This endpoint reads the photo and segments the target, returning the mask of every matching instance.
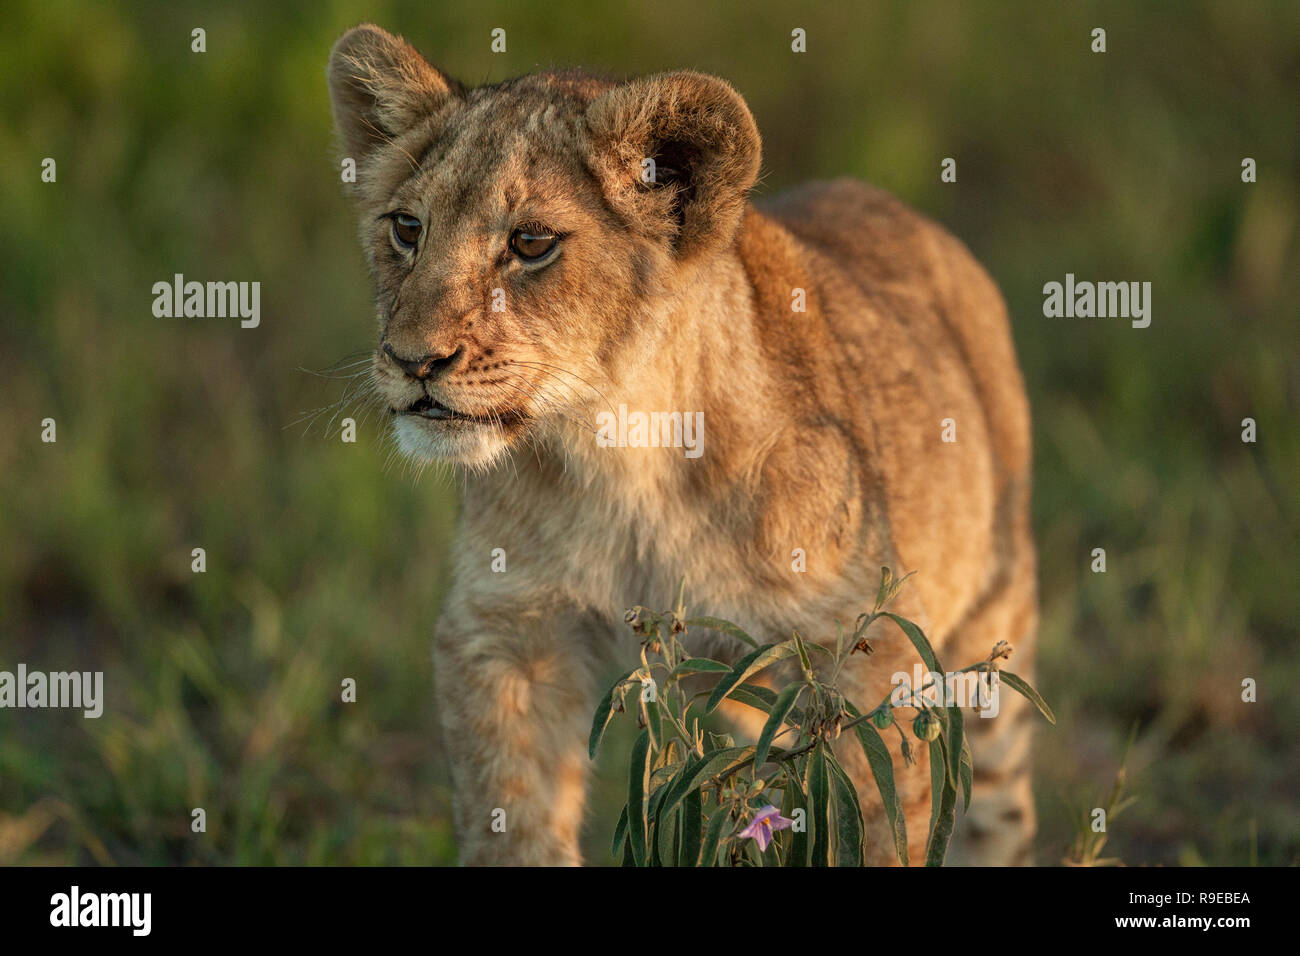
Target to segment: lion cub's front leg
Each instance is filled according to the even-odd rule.
[[[493,613],[488,620],[453,604],[442,614],[435,640],[434,664],[440,716],[454,789],[454,808],[461,863],[469,865],[580,865],[579,830],[583,811],[588,761],[586,743],[591,715],[590,674],[572,630],[534,612],[513,617]]]

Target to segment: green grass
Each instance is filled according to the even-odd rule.
[[[473,83],[563,63],[630,73],[688,66],[725,75],[749,98],[765,138],[764,192],[816,176],[857,175],[882,185],[954,229],[988,265],[1008,296],[1035,414],[1036,502],[1043,612],[1039,683],[1061,723],[1039,734],[1040,861],[1058,862],[1074,835],[1069,808],[1104,800],[1133,725],[1128,788],[1140,798],[1113,826],[1105,852],[1132,864],[1300,862],[1297,556],[1300,522],[1297,342],[1300,11],[1293,3],[1089,5],[838,4],[810,13],[770,0],[727,7],[669,0],[592,18],[583,4],[141,4],[15,0],[0,31],[0,159],[6,207],[0,222],[0,665],[105,670],[106,716],[0,711],[0,863],[440,863],[454,860],[446,776],[434,719],[430,649],[456,507],[453,481],[392,466],[376,422],[363,421],[358,443],[286,424],[342,395],[343,384],[295,371],[326,366],[371,344],[369,289],[331,148],[323,63],[335,35],[366,18],[403,33],[452,74]],[[1155,319],[1146,331],[1112,320],[1044,320],[1040,287],[1069,271],[1082,278],[1152,281]],[[262,325],[152,318],[150,286],[173,275],[262,281]],[[614,759],[597,774],[588,856],[603,863],[618,799]],[[1088,32],[1106,26],[1109,53],[1088,53]],[[958,184],[939,183],[939,160],[958,158]],[[808,54],[788,53],[792,26],[808,30]],[[489,53],[489,30],[507,28],[508,54]],[[1240,183],[1241,157],[1258,159],[1259,183]],[[358,703],[338,704],[342,678],[358,680]],[[1107,574],[1087,572],[1092,548],[1107,548]],[[207,809],[207,834],[189,833],[190,808]],[[1240,703],[1240,679],[1258,680],[1259,703]],[[189,30],[206,28],[208,53],[189,53]],[[39,182],[42,157],[58,159],[58,183]],[[58,443],[39,442],[42,418],[58,420]],[[1258,444],[1238,440],[1245,416],[1259,422]],[[190,573],[190,550],[205,547],[208,572]]]

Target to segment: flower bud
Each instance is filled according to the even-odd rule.
[[[1013,652],[1013,647],[1007,641],[1001,640],[996,643],[989,656],[988,661],[992,666],[991,670],[999,670],[1002,663],[1010,658]]]

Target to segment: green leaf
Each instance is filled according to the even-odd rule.
[[[910,640],[918,652],[927,668],[934,673],[943,674],[942,670],[931,646],[921,629],[911,621],[890,612],[885,612],[884,615],[894,621]],[[920,688],[913,688],[919,692]]]
[[[704,616],[690,619],[684,622],[688,626],[698,626],[713,630],[739,639],[753,648],[759,648],[757,642],[738,626],[728,621],[716,618]]]
[[[651,788],[652,792],[675,776],[688,761],[683,759],[665,761],[653,769],[651,777]],[[667,747],[660,754],[661,759],[666,759],[666,755],[675,751],[676,741],[669,740]]]
[[[678,862],[678,866],[693,867],[699,866],[703,835],[702,802],[701,792],[697,789],[688,793],[683,802],[679,826],[681,836]]]
[[[931,780],[931,803],[932,807],[927,835],[927,859],[930,843],[930,839],[935,829],[940,811],[943,789],[947,784],[942,762],[942,736],[929,743],[928,747],[931,758],[929,768]],[[939,761],[935,759],[936,755],[940,757]]]
[[[676,826],[678,813],[663,813],[653,810],[649,815],[649,845],[651,849],[651,857],[650,866],[655,867],[664,867],[676,864],[678,856],[678,844],[679,836]]]
[[[830,773],[834,802],[835,831],[836,837],[835,866],[861,866],[863,862],[863,819],[855,787],[832,753],[826,755]]]
[[[679,807],[673,819],[672,834],[672,843],[670,860],[674,866],[680,865],[679,862],[681,858],[682,824],[682,809]]]
[[[628,807],[624,805],[621,812],[611,845],[611,855],[617,856],[626,839],[628,820]]]
[[[769,713],[776,702],[777,696],[771,689],[757,685],[749,686],[735,686],[727,698],[765,712]]]
[[[959,763],[959,775],[964,798],[963,813],[968,812],[972,794],[973,774],[973,762],[968,737],[962,740],[962,750]]]
[[[629,773],[628,822],[628,833],[632,856],[636,866],[645,866],[647,855],[647,834],[648,824],[646,800],[649,786],[650,768],[649,732],[643,729],[633,744]]]
[[[947,730],[949,737],[945,753],[948,757],[947,776],[948,783],[956,790],[959,784],[958,780],[960,755],[966,748],[966,743],[964,737],[964,724],[963,715],[959,707],[953,706],[946,709],[947,717]]]
[[[612,717],[613,697],[615,692],[621,684],[630,678],[637,668],[626,673],[616,681],[609,691],[601,700],[595,714],[589,740],[589,758],[594,759],[599,745],[606,729]]]
[[[794,641],[785,641],[777,644],[766,645],[752,652],[736,664],[731,673],[721,679],[710,696],[706,705],[706,713],[712,712],[733,689],[766,667],[797,654],[797,649]]]
[[[671,819],[671,814],[663,809],[664,801],[692,763],[688,759],[677,762],[669,767],[661,767],[651,775],[651,794],[648,801],[647,820],[650,833],[659,833],[666,828],[664,822]],[[657,778],[662,781],[656,788],[654,783]],[[663,865],[662,861],[657,863],[652,860],[652,865]],[[672,855],[673,860],[677,859],[675,850]]]
[[[1037,691],[1022,678],[1011,672],[1003,670],[999,672],[1001,680],[1007,683],[1015,690],[1031,702],[1052,725],[1056,725],[1056,719],[1051,709]]]
[[[716,859],[723,828],[729,823],[729,814],[725,807],[718,807],[710,819],[703,843],[700,866],[711,867],[716,865]]]
[[[656,788],[652,788],[647,807],[647,820],[652,823],[661,815],[664,799],[672,792],[674,781],[678,778],[685,768]]]
[[[798,697],[806,685],[794,683],[785,687],[778,696],[768,719],[762,729],[757,741],[753,766],[756,774],[766,761],[773,740],[779,729],[794,706]]]
[[[693,673],[726,673],[732,670],[730,666],[721,662],[705,658],[687,658],[679,663],[668,678],[670,680]]]
[[[783,798],[782,812],[785,817],[793,819],[796,810],[800,809],[804,810],[805,826],[803,832],[793,832],[792,826],[789,848],[785,863],[786,867],[806,867],[809,847],[809,823],[810,815],[800,777],[800,767],[788,766],[785,774],[786,786]]]
[[[662,717],[658,701],[641,701],[643,707],[646,727],[650,734],[650,743],[652,751],[658,752],[663,745]]]
[[[823,741],[818,741],[811,754],[808,766],[807,790],[809,802],[809,815],[813,830],[813,837],[811,863],[812,867],[825,867],[830,865],[830,833],[829,812],[830,808],[829,777]]]
[[[892,601],[897,595],[905,583],[916,571],[909,572],[899,579],[893,579],[891,569],[882,566],[882,578],[874,610],[879,610]]]
[[[792,631],[792,640],[794,641],[801,664],[805,672],[811,673],[811,663],[805,646],[797,631]]]
[[[894,839],[897,857],[902,866],[909,866],[909,859],[906,828],[903,808],[896,789],[891,754],[876,728],[868,720],[854,725],[854,729],[869,764],[879,792]],[[850,705],[850,714],[857,716],[856,709]]]
[[[876,600],[873,609],[878,610],[884,605],[886,598],[892,579],[892,571],[886,566],[881,566],[881,579]]]
[[[950,782],[942,764],[945,760],[945,742],[941,737],[930,743],[932,798],[931,830],[926,850],[926,867],[942,867],[954,827],[957,796],[955,786]],[[939,764],[936,770],[936,760]]]

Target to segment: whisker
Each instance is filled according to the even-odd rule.
[[[515,364],[527,367],[552,370],[562,372],[573,377],[596,393],[612,411],[613,405],[605,394],[587,379],[568,369],[558,366],[536,361],[520,360],[510,360],[510,364]]]
[[[496,386],[503,386],[512,388],[530,398],[541,397],[545,404],[544,410],[554,412],[581,429],[589,432],[593,435],[597,434],[597,430],[587,423],[571,415],[564,414],[563,410],[575,411],[571,405],[557,401],[541,391],[540,385],[524,381],[522,384],[503,379],[489,384]]]

